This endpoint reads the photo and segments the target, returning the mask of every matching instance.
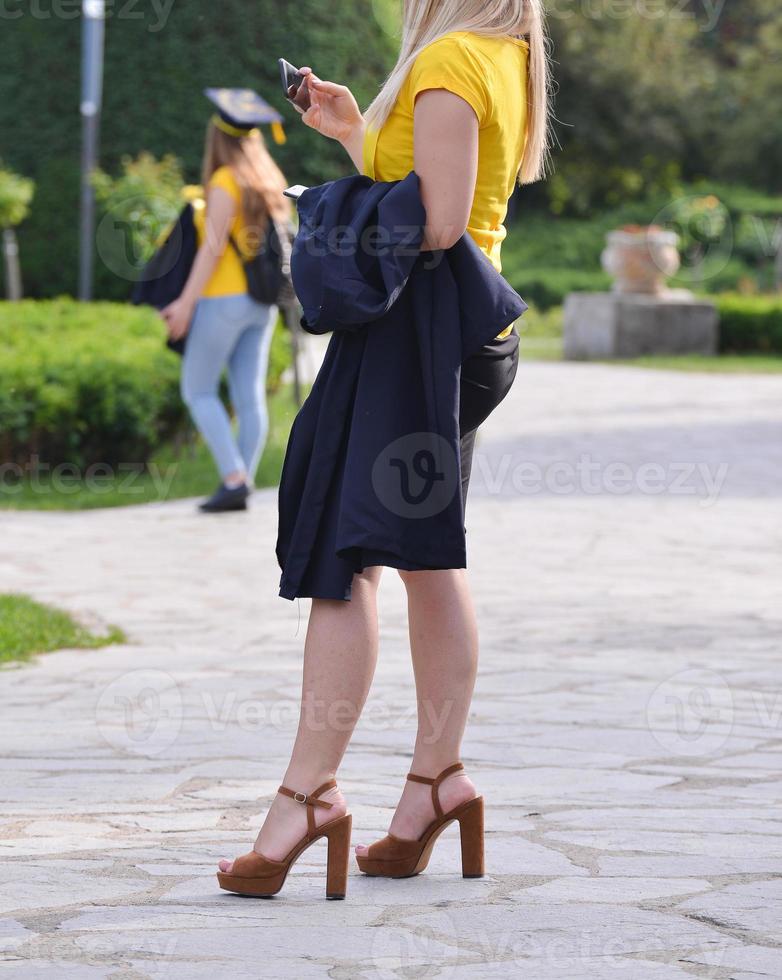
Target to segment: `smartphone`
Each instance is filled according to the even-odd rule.
[[[296,184],[283,190],[283,195],[297,201],[303,192],[307,190],[306,186]]]
[[[310,106],[310,96],[305,76],[300,73],[298,69],[283,58],[279,58],[278,61],[283,91],[285,97],[304,113]]]

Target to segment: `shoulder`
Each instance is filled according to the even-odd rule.
[[[429,88],[443,88],[460,96],[471,105],[480,121],[485,118],[490,106],[494,71],[491,59],[486,57],[473,36],[467,32],[453,32],[439,38],[424,48],[418,55],[411,69],[409,79],[413,101],[417,94]]]
[[[450,33],[442,36],[425,47],[418,55],[414,64],[416,68],[434,66],[441,67],[445,64],[456,65],[462,65],[467,69],[483,66],[485,60],[476,36],[468,32],[461,31]]]
[[[219,188],[226,191],[234,200],[239,201],[241,198],[241,191],[235,176],[231,168],[227,165],[218,168],[212,175],[208,184],[208,189]]]

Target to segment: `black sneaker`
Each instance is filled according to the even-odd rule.
[[[221,484],[212,496],[198,507],[203,512],[212,513],[247,510],[247,500],[250,495],[250,488],[245,484],[230,489],[225,484]]]

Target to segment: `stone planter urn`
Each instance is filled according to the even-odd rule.
[[[625,226],[606,235],[606,246],[601,256],[602,267],[614,278],[613,292],[619,294],[636,294],[661,296],[666,294],[666,280],[678,270],[680,263],[676,233],[656,226]]]

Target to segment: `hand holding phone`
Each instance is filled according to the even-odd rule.
[[[282,86],[286,98],[302,113],[307,113],[306,124],[323,135],[351,146],[348,150],[357,167],[361,169],[361,144],[364,132],[364,120],[355,98],[347,87],[316,77],[308,66],[298,69],[280,57],[279,62]]]
[[[305,112],[309,109],[311,104],[306,75],[301,73],[297,68],[283,58],[279,58],[278,62],[280,70],[282,88],[285,96],[301,113]]]

